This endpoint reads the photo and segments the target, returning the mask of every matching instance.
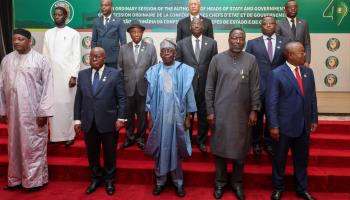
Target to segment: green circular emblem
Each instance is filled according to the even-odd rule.
[[[338,79],[337,81],[337,76],[334,74],[329,74],[324,78],[324,82],[327,87],[334,87],[337,83]]]
[[[340,47],[340,41],[336,38],[330,38],[327,43],[327,48],[328,50],[333,52],[338,50]]]
[[[74,15],[74,9],[71,3],[70,3],[66,0],[58,0],[56,1],[52,4],[52,5],[50,9],[50,14],[52,21],[54,21],[53,16],[55,7],[62,7],[66,9],[67,11],[67,15],[66,24],[67,24],[73,19]]]
[[[87,53],[83,55],[82,58],[82,63],[86,66],[90,66],[89,61],[90,63],[90,55],[91,54]]]
[[[85,36],[82,40],[82,46],[86,49],[90,49],[91,47],[92,38],[89,36]]]
[[[329,56],[326,60],[325,63],[328,69],[336,69],[338,67],[339,63],[339,59],[337,57],[333,56]]]

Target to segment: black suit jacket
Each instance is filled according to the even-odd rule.
[[[75,96],[74,113],[74,120],[80,120],[82,129],[84,132],[88,132],[92,126],[94,119],[99,133],[112,132],[115,130],[115,123],[119,117],[119,119],[125,119],[126,117],[125,111],[126,107],[126,99],[124,85],[123,74],[121,70],[112,68],[105,67],[102,75],[95,96],[92,92],[92,70],[91,68],[80,71],[78,76],[76,98]]]
[[[192,34],[190,30],[190,26],[191,20],[190,16],[187,17],[182,19],[178,22],[177,27],[177,35],[176,40],[177,42],[185,38],[186,37],[191,36]],[[211,38],[214,39],[213,27],[212,22],[211,20],[200,15],[200,18],[203,22],[204,27],[203,34],[203,35]]]
[[[203,35],[202,38],[201,49],[199,59],[199,61],[196,60],[192,43],[192,36],[187,37],[177,43],[176,52],[177,50],[176,59],[177,61],[182,62],[194,68],[195,70],[195,75],[193,79],[193,87],[195,92],[199,92],[204,95],[205,91],[205,88],[208,70],[212,57],[218,53],[217,46],[217,42],[211,38],[207,37]]]

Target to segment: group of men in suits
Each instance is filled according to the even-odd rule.
[[[179,21],[177,27],[177,45],[167,40],[163,45],[161,54],[165,59],[171,49],[171,63],[183,63],[195,69],[192,84],[197,109],[198,127],[198,134],[195,141],[202,152],[207,152],[206,143],[209,126],[212,131],[212,151],[215,155],[216,173],[214,197],[218,199],[222,197],[227,180],[226,158],[234,159],[233,189],[238,199],[245,199],[242,187],[244,157],[250,145],[250,128],[253,128],[253,152],[257,155],[261,155],[262,132],[264,137],[264,149],[272,157],[274,190],[270,199],[280,199],[284,190],[284,170],[289,148],[292,148],[297,186],[297,195],[305,199],[314,199],[307,190],[307,167],[310,133],[317,129],[317,105],[313,71],[308,67],[311,61],[310,38],[307,22],[296,17],[298,8],[295,0],[288,0],[285,5],[286,18],[277,23],[274,17],[264,17],[261,22],[261,29],[263,36],[248,41],[245,53],[243,49],[245,44],[245,31],[240,28],[235,28],[230,32],[228,40],[229,50],[218,54],[217,44],[214,38],[211,20],[200,15],[200,0],[189,0],[190,16]],[[89,164],[92,175],[91,182],[86,191],[87,195],[94,192],[104,179],[107,194],[112,195],[115,191],[114,183],[116,168],[116,147],[118,139],[118,131],[126,124],[127,135],[121,148],[126,148],[136,143],[142,151],[145,147],[147,81],[145,77],[146,71],[157,63],[156,49],[153,45],[142,40],[145,27],[137,21],[132,21],[125,31],[122,19],[112,15],[112,0],[101,0],[101,10],[103,15],[94,21],[92,36],[92,48],[90,54],[91,69],[79,71],[74,107],[74,129],[76,133],[84,132],[84,139],[86,144]],[[138,121],[136,139],[134,135],[134,119],[136,114]],[[103,171],[100,161],[101,144],[103,149],[104,164]],[[185,196],[182,185],[176,190],[179,197]],[[228,145],[244,137],[244,144]],[[192,134],[194,113],[192,117],[186,116],[186,121],[191,118],[190,129]],[[126,44],[126,31],[130,34],[132,41]],[[227,97],[234,97],[234,103],[220,104],[228,101]],[[241,118],[248,127],[241,127]],[[227,107],[232,107],[232,111],[226,111]],[[264,125],[264,116],[268,125]]]
[[[312,70],[304,67],[310,64],[310,39],[307,22],[296,18],[297,12],[297,1],[289,0],[285,5],[286,18],[277,23],[274,17],[264,17],[261,22],[261,29],[263,36],[248,41],[245,52],[254,55],[256,64],[259,70],[259,90],[260,104],[256,102],[255,96],[251,96],[251,102],[255,102],[247,122],[250,127],[242,132],[247,136],[251,135],[249,129],[253,128],[253,153],[260,156],[262,140],[266,151],[273,159],[273,176],[274,190],[270,199],[279,199],[284,189],[283,179],[285,161],[287,157],[286,153],[291,145],[293,151],[293,155],[296,160],[297,194],[306,199],[314,199],[307,191],[306,182],[306,173],[309,133],[315,131],[317,122],[317,113],[314,83]],[[142,38],[145,27],[137,21],[132,21],[127,29],[132,41],[126,44],[124,25],[121,19],[114,16],[111,12],[112,2],[108,0],[101,0],[101,8],[103,15],[94,22],[93,29],[93,47],[91,58],[92,70],[82,72],[81,78],[92,83],[79,87],[79,81],[76,105],[76,110],[78,118],[82,118],[82,125],[86,119],[87,113],[90,109],[97,116],[88,119],[88,125],[82,126],[85,133],[87,146],[92,146],[91,141],[96,140],[103,143],[105,136],[118,130],[122,122],[127,121],[126,129],[127,133],[121,148],[126,148],[136,143],[140,149],[145,149],[145,138],[146,122],[145,107],[147,84],[144,75],[151,66],[157,63],[156,51],[153,45],[143,41]],[[192,83],[197,107],[198,133],[195,141],[200,151],[207,152],[206,141],[210,124],[213,135],[223,134],[215,131],[216,119],[222,117],[220,113],[212,113],[221,107],[215,103],[208,106],[208,99],[215,101],[218,97],[208,95],[206,89],[208,72],[210,68],[223,67],[210,63],[214,57],[222,63],[225,54],[217,55],[217,44],[214,38],[211,20],[200,15],[200,0],[189,0],[189,16],[179,21],[177,25],[176,50],[175,57],[178,62],[186,64],[194,68],[195,74]],[[98,86],[97,94],[83,88],[89,86],[94,92],[94,72],[99,72],[97,61],[100,57],[95,55],[97,50],[97,55],[101,52],[105,60],[102,69],[116,68],[107,74],[114,73],[119,74],[115,80],[104,74],[101,78],[104,86],[111,86],[116,104],[103,109],[111,114],[110,118],[116,121],[114,129],[101,130],[97,109],[101,110],[107,103],[100,108],[93,107],[82,109],[87,101],[97,107],[98,99],[107,97],[100,96],[107,87]],[[222,154],[214,136],[212,150],[216,152],[217,176],[214,197],[218,199],[222,197],[224,184],[220,185],[226,163],[221,161],[222,158],[235,158],[235,169],[233,189],[238,199],[245,199],[242,187],[244,153],[247,146],[234,147],[236,152],[243,152],[238,155],[231,157],[229,152]],[[243,29],[234,29],[230,34],[229,40],[230,48],[228,55],[232,54],[235,64],[251,62],[246,54],[242,57],[242,48],[246,42],[240,40],[246,37]],[[99,152],[96,147],[88,147],[90,167],[93,172],[93,180],[86,192],[90,193],[94,191],[100,183],[99,179],[94,179],[102,174],[95,152]],[[116,167],[108,162],[105,171],[106,188],[108,194],[114,194],[113,177]],[[291,112],[287,121],[298,124],[291,128],[281,122],[286,120],[284,115],[280,114],[279,110],[287,110],[292,107],[284,103],[293,101],[297,103],[297,108],[305,108],[297,113]],[[241,83],[246,78],[253,78],[254,65],[253,61],[249,68],[240,70]],[[282,73],[290,65],[301,66],[294,79],[289,76],[293,73]],[[108,133],[93,139],[88,139],[91,132]],[[218,81],[224,78],[217,74],[211,74],[211,81]],[[113,138],[104,144],[105,148],[110,150],[115,148],[115,143],[108,144]],[[190,130],[192,139],[194,113],[192,113]],[[162,187],[156,185],[154,194],[158,194],[162,191]],[[135,126],[134,119],[137,115],[137,133],[135,138],[134,132]],[[183,190],[178,190],[178,196],[184,196]],[[305,46],[306,59],[302,59]],[[105,159],[116,154],[105,155]],[[240,82],[233,75],[232,80]],[[250,92],[256,91],[251,86]],[[113,80],[113,85],[107,82]],[[89,93],[87,98],[84,92]],[[213,91],[220,89],[214,87]],[[209,115],[206,109],[210,109]],[[289,79],[285,78],[287,74]],[[121,92],[117,90],[126,90]],[[250,145],[248,141],[248,150]]]

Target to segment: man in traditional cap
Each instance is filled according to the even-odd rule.
[[[53,115],[53,78],[50,64],[46,58],[31,48],[31,33],[23,29],[14,30],[12,42],[15,49],[16,50],[4,57],[1,64],[0,83],[0,116],[2,124],[8,122],[8,154],[9,158],[8,173],[8,185],[3,189],[12,189],[20,187],[29,188],[39,188],[48,182],[47,148],[48,132],[47,119]]]
[[[192,85],[192,81],[194,74],[193,68],[185,64],[175,61],[176,51],[176,43],[169,39],[166,39],[161,42],[160,47],[161,50],[160,55],[164,63],[153,65],[146,73],[146,78],[148,82],[147,98],[146,103],[146,109],[148,112],[148,119],[152,128],[146,145],[145,154],[155,159],[155,166],[156,184],[152,194],[158,195],[163,191],[166,181],[168,172],[170,172],[176,189],[177,196],[184,197],[185,193],[183,186],[183,176],[181,166],[182,159],[191,155],[191,146],[189,134],[187,129],[190,127],[190,113],[196,111],[196,104]]]
[[[78,32],[70,27],[66,26],[67,10],[62,7],[56,7],[53,16],[56,25],[57,26],[45,32],[43,51],[43,54],[48,57],[52,66],[54,81],[54,96],[55,94],[54,102],[55,116],[50,119],[50,142],[65,142],[65,147],[68,147],[74,143],[75,136],[73,115],[74,99],[76,91],[76,80],[80,67],[81,52],[80,47],[80,36]]]
[[[135,140],[139,148],[143,150],[145,145],[144,144],[146,128],[146,124],[145,105],[147,89],[147,82],[144,77],[145,73],[149,67],[157,63],[157,59],[156,50],[153,44],[145,43],[142,38],[145,27],[135,20],[131,22],[127,30],[131,37],[132,41],[122,46],[120,50],[118,61],[119,67],[124,71],[124,78],[127,101],[127,110],[128,122],[126,128],[126,136],[121,148],[126,148],[134,144]],[[134,123],[135,113],[137,116],[137,134],[135,139],[134,130]]]

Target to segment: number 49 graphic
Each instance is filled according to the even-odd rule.
[[[331,0],[331,1],[323,13],[323,17],[327,18],[331,18],[337,25],[339,27],[345,17],[346,16],[347,16],[349,8],[348,7],[347,3],[341,0]]]

